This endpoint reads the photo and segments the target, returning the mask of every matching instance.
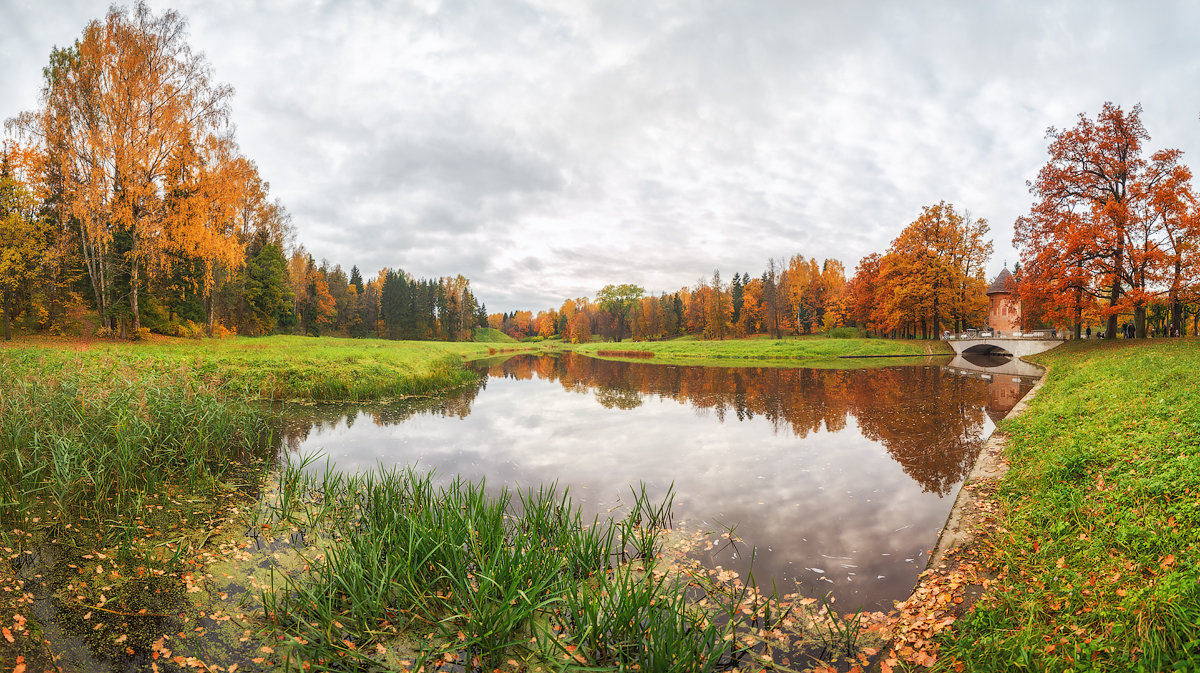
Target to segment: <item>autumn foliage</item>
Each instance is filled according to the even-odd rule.
[[[985,238],[990,228],[985,220],[957,210],[952,204],[940,203],[923,208],[919,217],[902,230],[884,255],[868,255],[860,263],[846,290],[846,310],[852,320],[879,333],[897,336],[936,337],[944,330],[959,330],[969,327],[982,327],[986,321],[987,305],[985,290],[984,268],[992,251],[991,241]]]
[[[383,269],[376,280],[364,282],[355,267],[350,275],[294,245],[293,221],[251,159],[241,154],[231,120],[232,87],[215,81],[206,59],[188,46],[185,20],[174,10],[156,14],[143,2],[130,9],[114,6],[103,19],[90,22],[73,45],[52,50],[38,107],[9,120],[0,163],[0,287],[6,339],[13,324],[28,331],[82,331],[82,316],[90,305],[98,316],[97,335],[141,336],[146,330],[175,335],[269,334],[275,331],[423,339],[466,339],[484,317],[464,277],[418,280],[399,270]]]
[[[1170,307],[1172,325],[1180,330],[1184,304],[1195,299],[1198,276],[1197,242],[1200,224],[1189,168],[1180,162],[1181,152],[1172,148],[1146,155],[1145,143],[1151,138],[1141,123],[1141,105],[1127,111],[1107,102],[1094,121],[1081,113],[1073,129],[1049,129],[1049,159],[1029,187],[1036,200],[1028,214],[1017,221],[1014,243],[1022,249],[1021,299],[1037,318],[1053,323],[1074,326],[1077,333],[1086,316],[1096,314],[1107,321],[1106,336],[1115,337],[1119,314],[1132,314],[1138,336],[1145,336],[1147,311],[1153,302],[1165,299]]]

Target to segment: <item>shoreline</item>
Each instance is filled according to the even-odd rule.
[[[1000,480],[1008,473],[1008,464],[1003,455],[1007,444],[1007,437],[997,426],[988,437],[976,458],[957,495],[955,501],[932,549],[924,571],[928,571],[941,563],[949,551],[970,544],[975,538],[970,526],[974,523],[971,516],[972,510],[982,499],[974,493],[974,487],[986,480]],[[1020,399],[1000,422],[1005,422],[1016,418],[1028,408],[1028,403],[1036,397],[1046,381],[1047,370],[1027,394]]]
[[[991,495],[1009,470],[1009,462],[1004,458],[1009,436],[997,427],[986,439],[960,489],[932,548],[927,562],[908,597],[896,604],[897,613],[889,620],[890,644],[881,652],[879,660],[881,670],[887,672],[894,666],[914,665],[928,668],[936,662],[938,654],[928,652],[929,641],[969,612],[994,579],[980,564],[975,546],[988,523],[994,521],[997,507]],[[1002,419],[1001,423],[1020,417],[1048,380],[1049,368],[1039,364],[1045,370],[1041,379]]]

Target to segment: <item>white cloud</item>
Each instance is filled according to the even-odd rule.
[[[256,2],[152,2],[154,8],[176,7],[191,21],[193,46],[208,55],[218,79],[235,85],[234,115],[242,144],[295,216],[300,240],[317,256],[370,273],[386,264],[424,275],[467,274],[491,310],[549,307],[612,282],[634,282],[652,291],[675,289],[717,269],[758,273],[770,255],[840,258],[850,271],[862,255],[882,250],[922,206],[944,199],[991,221],[996,249],[991,271],[1016,260],[1010,223],[1030,205],[1025,185],[1045,159],[1045,127],[1072,125],[1078,112],[1094,114],[1107,99],[1127,107],[1142,101],[1153,147],[1180,147],[1188,158],[1200,151],[1199,51],[1191,34],[1198,10],[1185,3],[1010,3],[1005,5],[746,2]],[[0,29],[0,117],[33,107],[49,48],[70,42],[108,7],[101,1],[41,3],[9,0]]]

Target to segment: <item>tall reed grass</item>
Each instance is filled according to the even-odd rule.
[[[69,512],[97,520],[131,520],[149,500],[160,498],[173,488],[195,493],[212,493],[231,471],[246,466],[258,452],[268,427],[261,414],[245,403],[226,398],[220,391],[183,371],[167,372],[134,369],[113,358],[88,359],[86,364],[74,358],[42,356],[36,353],[15,351],[0,361],[0,521],[14,523],[38,508],[51,514]]]
[[[483,484],[456,479],[443,487],[409,468],[346,475],[327,466],[324,472],[307,473],[308,461],[301,459],[283,467],[278,496],[268,515],[312,534],[319,530],[329,543],[317,545],[304,573],[276,576],[274,587],[261,595],[268,620],[290,644],[286,662],[315,670],[358,670],[395,665],[402,659],[456,661],[472,670],[570,664],[592,670],[709,671],[725,669],[740,653],[738,629],[762,627],[760,614],[732,607],[723,616],[700,610],[688,596],[689,580],[658,566],[661,539],[670,520],[671,495],[658,503],[649,500],[645,488],[633,489],[629,515],[621,520],[586,520],[567,495],[552,486],[531,490],[487,492]]]

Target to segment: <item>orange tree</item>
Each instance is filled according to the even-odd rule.
[[[1145,336],[1146,308],[1156,296],[1169,293],[1177,300],[1190,277],[1195,276],[1194,243],[1199,232],[1193,209],[1189,169],[1180,163],[1179,150],[1162,150],[1145,159],[1142,144],[1150,138],[1140,120],[1140,104],[1128,112],[1107,102],[1094,122],[1082,113],[1075,127],[1067,130],[1049,129],[1049,160],[1029,187],[1037,199],[1029,214],[1017,220],[1013,244],[1021,249],[1023,268],[1019,292],[1024,301],[1044,314],[1030,317],[1074,324],[1077,334],[1082,315],[1092,301],[1105,301],[1102,313],[1107,319],[1106,336],[1114,337],[1119,313],[1133,312],[1138,336]]]

